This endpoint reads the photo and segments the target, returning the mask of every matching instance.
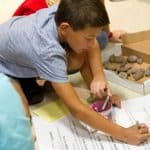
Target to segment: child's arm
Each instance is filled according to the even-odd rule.
[[[147,139],[150,135],[149,135],[147,127],[139,129],[138,130],[136,126],[133,126],[129,128],[124,128],[118,125],[113,123],[106,119],[96,112],[92,110],[87,106],[83,104],[82,104],[80,100],[70,83],[52,83],[52,85],[58,95],[63,101],[73,115],[74,116],[78,119],[84,122],[94,128],[98,130],[100,130],[107,133],[111,135],[115,138],[128,143],[133,144],[138,144],[142,142]]]
[[[89,63],[90,71],[91,69],[92,78],[90,82],[90,89],[92,93],[96,96],[101,97],[107,95],[111,96],[112,95],[109,87],[106,80],[103,69],[102,60],[99,46],[96,40],[95,39],[95,44],[94,48],[90,50],[87,52],[87,56],[88,60],[87,60]]]

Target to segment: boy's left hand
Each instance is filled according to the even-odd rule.
[[[93,80],[90,87],[91,93],[96,97],[102,98],[108,95],[111,96],[112,96],[111,91],[107,83],[107,82],[99,80],[100,81],[95,81]]]
[[[121,108],[121,102],[120,97],[116,95],[112,95],[111,90],[108,85],[106,81],[98,80],[100,81],[95,81],[93,80],[91,84],[91,92],[93,96],[101,99],[102,98],[107,96],[108,94],[110,97],[110,102],[120,108]]]

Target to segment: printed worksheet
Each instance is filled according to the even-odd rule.
[[[34,117],[33,120],[37,137],[38,142],[40,150],[150,150],[150,140],[149,140],[142,144],[138,146],[129,145],[114,139],[111,136],[98,131],[99,132],[91,132],[82,126],[79,121],[78,121],[69,114],[67,114],[58,119],[54,121],[49,123],[41,118],[39,117]],[[122,102],[122,109],[115,108],[112,110],[113,116],[113,120],[122,126],[127,127],[133,124],[137,121],[141,123],[146,123],[148,126],[150,123],[150,96],[144,96],[144,97],[128,100]]]

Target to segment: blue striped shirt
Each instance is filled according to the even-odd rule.
[[[68,82],[67,72],[67,68],[66,51],[62,47],[59,42],[57,29],[54,17],[58,6],[54,4],[52,7],[40,10],[36,13],[29,16],[24,16],[14,17],[5,23],[0,25],[0,72],[16,77],[24,78],[33,77],[37,77],[54,82]]]

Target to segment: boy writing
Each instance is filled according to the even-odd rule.
[[[44,96],[44,90],[42,90],[42,88],[46,89],[50,87],[50,85],[46,81],[43,87],[41,87],[36,83],[36,79],[32,78],[25,78],[23,79],[19,79],[21,86],[26,94],[28,101],[30,105],[35,104],[36,104],[42,101]],[[25,0],[17,9],[14,13],[13,16],[18,16],[29,15],[36,12],[37,11],[43,8],[46,8],[51,6],[59,2],[59,0]],[[96,38],[98,42],[101,49],[105,48],[108,42],[108,40],[116,42],[121,42],[121,38],[124,33],[125,35],[125,32],[121,30],[117,30],[112,32],[110,32],[109,28],[109,24],[107,24],[107,25],[103,27],[103,31],[100,32]],[[103,4],[104,4],[104,0],[100,0]],[[28,87],[30,87],[31,85],[32,89]],[[104,31],[106,32],[103,32]]]
[[[104,75],[101,60],[99,47],[96,38],[102,27],[109,23],[108,17],[105,9],[102,3],[98,0],[61,0],[59,6],[55,5],[49,8],[41,10],[34,14],[27,16],[14,17],[4,24],[0,25],[0,71],[16,79],[27,78],[34,78],[39,77],[48,81],[51,83],[57,94],[63,101],[74,117],[86,123],[96,129],[108,133],[117,139],[132,144],[139,144],[148,138],[150,135],[148,131],[148,127],[144,125],[139,129],[137,129],[136,125],[128,128],[124,128],[111,122],[92,110],[81,102],[78,96],[69,82],[67,76],[67,72],[74,70],[78,70],[80,71],[92,94],[99,98],[107,95],[111,96],[111,92]],[[114,100],[113,103],[119,102]]]

